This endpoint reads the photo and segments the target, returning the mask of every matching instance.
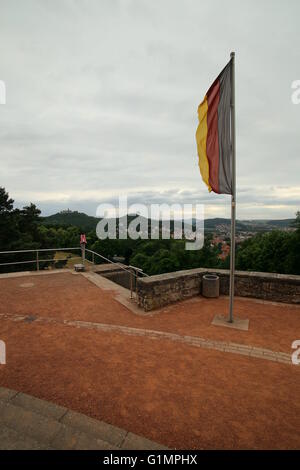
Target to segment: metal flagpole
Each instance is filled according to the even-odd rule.
[[[231,58],[231,81],[232,85],[231,90],[231,126],[232,148],[232,185],[231,208],[231,240],[230,263],[230,283],[229,292],[230,296],[229,313],[229,317],[228,321],[233,324],[233,314],[234,292],[234,282],[235,260],[235,236],[236,202],[236,140],[235,117],[235,52],[231,52],[230,56]]]

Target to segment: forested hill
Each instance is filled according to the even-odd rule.
[[[41,217],[40,220],[43,225],[47,225],[74,226],[78,227],[84,231],[89,232],[87,231],[95,230],[97,224],[99,220],[98,218],[76,211],[63,211],[58,213],[57,213],[47,217]]]
[[[40,217],[40,221],[43,225],[60,226],[74,226],[79,228],[83,231],[88,232],[96,229],[97,224],[101,219],[96,217],[87,215],[87,214],[76,211],[71,211],[67,210],[52,215],[47,217]],[[128,223],[136,217],[136,215],[128,215]]]
[[[75,226],[87,232],[95,229],[99,219],[77,211],[63,211],[47,217],[42,217],[41,221],[43,225],[54,225]],[[277,229],[286,229],[291,227],[294,219],[270,220],[265,220],[258,219],[254,220],[237,220],[236,225],[236,231],[265,232]],[[230,228],[230,219],[222,218],[214,218],[210,219],[205,219],[205,231],[210,232],[219,232]],[[129,221],[133,219],[133,216],[129,216]]]

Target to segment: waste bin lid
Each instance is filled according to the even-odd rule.
[[[202,277],[206,280],[218,280],[219,278],[219,276],[215,274],[206,274]]]

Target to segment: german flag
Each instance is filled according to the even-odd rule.
[[[199,160],[199,166],[202,177],[209,190],[219,194],[232,194],[232,157],[231,134],[231,92],[232,88],[231,71],[231,59],[210,87],[204,99],[198,108],[199,125],[196,132],[196,137]]]

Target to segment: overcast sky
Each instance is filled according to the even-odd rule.
[[[7,189],[18,205],[34,202],[47,215],[66,208],[78,209],[95,216],[98,203],[116,201],[119,194],[127,194],[130,202],[205,203],[205,217],[230,216],[230,197],[208,193],[199,173],[195,137],[197,125],[197,108],[210,85],[229,59],[230,51],[236,50],[237,162],[237,218],[291,218],[300,207],[300,137],[300,105],[291,104],[292,82],[300,78],[300,2],[296,0],[279,1],[147,0],[0,0],[0,79],[6,83],[6,105],[0,105],[0,119],[1,185]]]

